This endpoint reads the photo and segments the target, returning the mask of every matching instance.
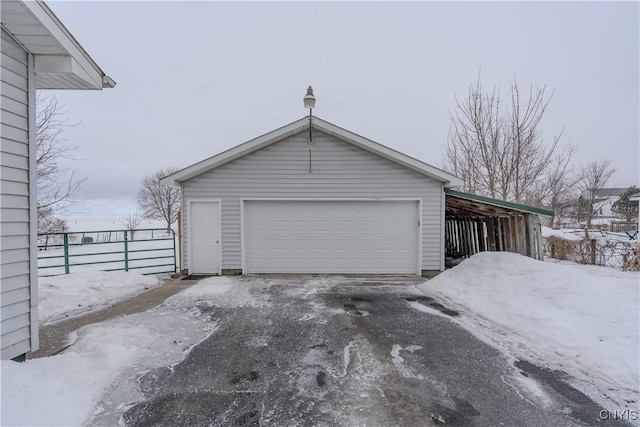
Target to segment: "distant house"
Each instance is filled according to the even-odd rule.
[[[547,211],[454,191],[463,182],[460,178],[314,116],[303,118],[169,175],[160,182],[164,185],[181,187],[182,193],[182,269],[191,274],[293,273],[412,274],[430,276],[445,269],[445,256],[462,257],[485,250],[506,250],[541,259],[537,214],[553,215]]]
[[[629,189],[627,188],[600,188],[594,190],[594,210],[596,217],[607,218],[611,218],[616,217],[612,211],[613,204],[621,198],[619,197]]]
[[[38,306],[37,270],[36,169],[35,102],[37,89],[98,89],[114,87],[115,82],[103,72],[44,2],[2,0],[0,4],[1,30],[1,161],[1,249],[0,253],[1,275],[1,359],[23,360],[27,353],[38,349]]]

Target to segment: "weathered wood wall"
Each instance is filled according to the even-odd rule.
[[[543,260],[543,254],[541,230],[541,226],[538,216],[534,214],[522,214],[518,215],[489,217],[485,216],[475,217],[447,217],[445,221],[445,253],[446,257],[458,258],[467,257],[479,252],[488,251],[505,251],[517,253],[539,260]]]

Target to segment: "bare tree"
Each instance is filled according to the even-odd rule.
[[[139,227],[143,220],[143,218],[136,212],[132,212],[134,213],[129,212],[128,214],[124,215],[121,220],[121,223],[126,229],[131,231],[131,240],[133,240],[135,236],[135,232]]]
[[[611,160],[603,160],[599,161],[592,161],[582,168],[581,173],[581,177],[579,185],[581,192],[579,203],[584,212],[586,219],[586,228],[590,230],[592,220],[595,213],[594,208],[597,198],[597,190],[606,187],[609,180],[615,171],[611,166]]]
[[[51,208],[46,207],[44,208],[38,208],[37,212],[38,230],[39,233],[43,233],[64,232],[68,231],[68,227],[67,223],[64,219],[57,217]]]
[[[539,89],[530,88],[528,99],[523,103],[521,99],[519,88],[515,79],[511,89],[512,100],[511,109],[508,114],[505,151],[507,155],[504,169],[503,192],[509,193],[516,202],[521,202],[538,180],[542,178],[547,170],[560,141],[563,131],[547,145],[540,135],[540,124],[553,94],[545,98],[546,85]]]
[[[152,219],[162,219],[166,221],[168,230],[176,220],[180,207],[180,190],[176,188],[162,186],[159,181],[164,177],[179,170],[174,167],[168,167],[146,176],[142,181],[142,187],[138,193],[138,205],[141,210],[144,217]]]
[[[42,232],[61,231],[60,226],[65,226],[64,221],[56,216],[73,202],[73,196],[84,180],[78,178],[75,171],[61,165],[61,161],[72,159],[71,152],[76,148],[66,144],[61,136],[65,128],[72,127],[77,124],[69,124],[64,109],[59,105],[55,96],[38,93],[36,100],[36,166],[38,231]]]
[[[461,103],[457,98],[455,111],[451,116],[450,132],[444,154],[444,168],[461,177],[464,182],[464,191],[522,203],[534,190],[539,191],[541,182],[549,170],[558,148],[562,132],[547,145],[541,135],[541,123],[553,94],[546,96],[546,86],[539,88],[531,87],[527,99],[522,98],[520,89],[515,80],[511,88],[511,104],[506,108],[502,109],[499,91],[494,88],[491,93],[483,92],[479,78],[476,83],[471,85],[466,98]],[[559,162],[568,161],[576,150],[568,148]]]
[[[554,212],[554,216],[550,222],[550,226],[557,226],[559,219],[565,217],[572,211],[575,206],[578,195],[578,184],[581,178],[580,173],[575,172],[569,163],[577,150],[577,146],[573,145],[569,145],[560,151],[556,151],[551,159],[547,169],[542,178],[536,181],[528,192],[524,202],[529,205],[548,208]]]
[[[495,90],[490,94],[483,94],[479,79],[475,86],[471,85],[466,99],[461,102],[456,98],[456,113],[452,115],[447,145],[445,151],[445,168],[464,180],[464,191],[496,197],[497,190],[496,179],[498,174],[496,169],[499,165],[500,143],[502,139],[503,126],[500,111],[499,93]]]

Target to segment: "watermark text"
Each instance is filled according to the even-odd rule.
[[[617,420],[636,421],[640,419],[640,415],[637,410],[628,409],[620,410],[608,410],[604,409],[599,412],[599,416],[600,420]]]

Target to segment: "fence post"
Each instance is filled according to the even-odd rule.
[[[178,239],[178,249],[180,257],[179,265],[179,269],[178,272],[182,274],[183,268],[183,259],[182,252],[183,254],[182,243],[182,218],[181,211],[178,211],[177,217]],[[175,233],[174,235],[174,242],[175,240]],[[175,244],[174,247],[175,249]]]
[[[128,232],[126,229],[124,232],[124,266],[125,272],[128,272],[128,241],[127,236]]]
[[[69,274],[69,259],[68,238],[68,234],[65,232],[63,235],[64,255],[65,270],[65,274]]]
[[[173,245],[173,255],[174,269],[174,273],[176,272],[177,266],[176,244],[176,235],[174,231],[172,230],[171,229],[171,233]]]
[[[590,242],[590,248],[591,264],[594,265],[596,264],[596,241],[595,239],[591,239]]]

